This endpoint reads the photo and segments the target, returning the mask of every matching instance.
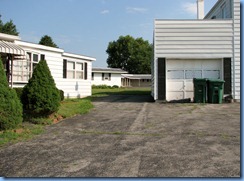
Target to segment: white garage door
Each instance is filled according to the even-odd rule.
[[[177,100],[191,98],[193,101],[193,94],[194,96],[193,87],[193,78],[201,78],[218,79],[222,79],[222,61],[221,59],[209,60],[176,60],[168,59],[166,63],[166,98],[168,101],[173,100]]]

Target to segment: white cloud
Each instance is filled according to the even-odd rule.
[[[134,7],[127,7],[126,10],[127,13],[146,13],[148,10],[144,8]]]
[[[188,2],[182,5],[183,9],[185,12],[190,14],[195,15],[197,14],[197,4],[195,3],[190,3]]]
[[[104,10],[99,13],[103,14],[107,14],[111,11],[108,10]]]

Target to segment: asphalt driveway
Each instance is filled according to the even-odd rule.
[[[65,120],[57,124],[47,127],[44,134],[38,136],[31,140],[0,148],[0,175],[6,177],[240,177],[240,103],[215,105],[211,104],[202,105],[198,104],[166,104],[152,103],[150,96],[110,96],[103,98],[97,98],[94,102],[95,107],[89,114],[73,117],[75,118]]]

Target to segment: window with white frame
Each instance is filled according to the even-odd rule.
[[[39,54],[31,52],[27,52],[26,57],[27,58],[25,58],[18,59],[18,56],[13,62],[13,82],[27,82],[32,75],[34,70],[34,69],[39,62],[41,56],[44,60],[45,59],[45,55],[43,54]]]
[[[76,79],[84,79],[84,70],[83,63],[76,63]]]
[[[67,78],[70,79],[75,79],[75,62],[67,62]]]
[[[33,54],[33,58],[32,61],[33,59],[32,65],[33,63],[33,71],[34,69],[38,63],[39,61],[39,55],[37,54]]]
[[[85,77],[85,68],[84,63],[77,62],[64,60],[63,63],[64,63],[63,68],[63,78],[72,79],[87,79],[87,77]]]

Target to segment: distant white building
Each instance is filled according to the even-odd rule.
[[[85,97],[91,95],[91,76],[92,62],[97,59],[91,57],[69,53],[65,53],[63,49],[50,47],[32,43],[21,41],[20,37],[16,36],[8,35],[0,33],[0,53],[9,82],[11,87],[24,87],[27,83],[29,79],[32,75],[34,68],[38,63],[41,59],[45,59],[48,65],[52,75],[55,81],[57,88],[63,90],[65,98]]]
[[[128,72],[121,70],[123,69],[109,68],[92,68],[92,75],[91,73],[92,81],[92,85],[102,85],[113,86],[117,86],[121,87],[122,85],[121,81],[122,75],[120,74],[124,74]]]
[[[125,87],[151,87],[151,74],[122,74],[122,86]]]

